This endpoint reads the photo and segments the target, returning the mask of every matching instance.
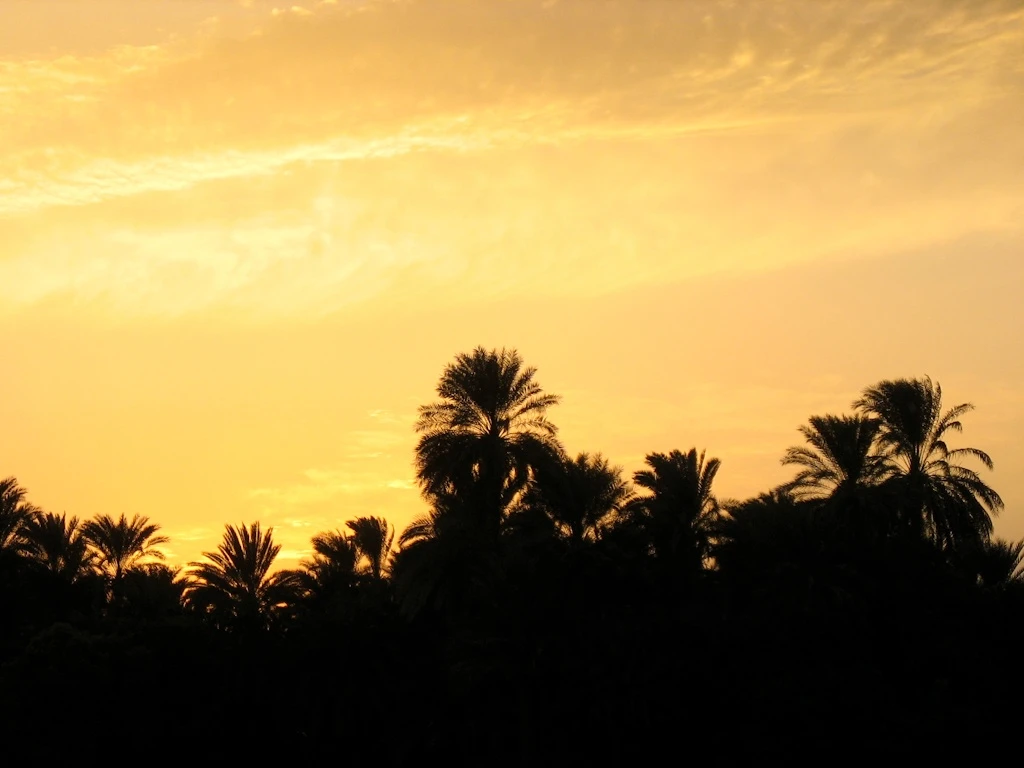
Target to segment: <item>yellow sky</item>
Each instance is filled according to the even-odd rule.
[[[718,0],[379,2],[310,2],[287,7],[260,0],[3,0],[0,11],[0,476],[15,475],[37,503],[56,512],[148,514],[172,537],[171,558],[182,563],[217,545],[224,523],[258,520],[274,526],[289,558],[301,557],[312,534],[362,514],[383,514],[401,527],[424,509],[412,480],[413,421],[447,361],[477,345],[518,347],[546,389],[564,397],[552,414],[570,451],[598,450],[633,471],[650,451],[697,446],[724,460],[717,489],[726,498],[756,493],[791,476],[778,460],[809,414],[844,411],[862,387],[886,377],[932,375],[952,402],[974,401],[963,441],[990,451],[997,464],[989,479],[1007,503],[996,533],[1024,537],[1024,302],[1024,11],[1018,2],[750,2]]]

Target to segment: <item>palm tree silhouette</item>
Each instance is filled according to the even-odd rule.
[[[946,549],[975,545],[990,535],[992,530],[991,514],[997,514],[1004,504],[998,494],[983,482],[976,472],[958,463],[963,458],[975,458],[990,470],[994,466],[988,454],[976,448],[949,448],[946,442],[949,433],[962,431],[961,417],[974,408],[967,402],[942,411],[941,386],[926,378],[886,380],[866,389],[853,407],[864,415],[879,420],[879,446],[893,469],[889,483],[899,500],[899,510],[906,523]]]
[[[965,567],[976,579],[980,586],[989,588],[1014,586],[1024,588],[1024,540],[1012,542],[999,538],[993,538],[985,541],[979,546],[965,552],[963,558]]]
[[[372,577],[379,580],[387,573],[395,531],[383,517],[360,517],[345,523],[352,532],[351,541],[359,555],[367,559],[369,571]]]
[[[713,524],[719,511],[719,504],[712,490],[712,485],[721,463],[716,457],[705,461],[705,451],[698,454],[695,448],[685,453],[673,449],[669,454],[651,453],[645,458],[649,469],[637,471],[634,475],[634,483],[649,493],[632,499],[627,510],[635,524],[645,531],[647,540],[659,560],[681,564],[686,572],[695,573],[701,570],[708,555]]]
[[[580,453],[576,458],[562,457],[557,461],[545,464],[537,469],[535,480],[524,496],[523,507],[542,513],[549,517],[562,537],[576,543],[599,538],[605,524],[611,516],[623,509],[632,498],[631,485],[621,476],[622,468],[611,466],[603,456]]]
[[[76,517],[67,518],[66,514],[43,513],[32,518],[24,525],[25,551],[26,555],[45,570],[70,582],[76,581],[83,576],[94,572],[95,553],[90,550],[88,542],[83,533],[84,527]]]
[[[146,563],[130,567],[124,574],[122,585],[124,612],[133,615],[146,618],[155,618],[174,615],[181,611],[184,594],[189,584],[188,578],[181,568],[169,566],[162,563]]]
[[[305,598],[315,600],[326,600],[331,599],[352,589],[358,581],[357,569],[360,553],[351,537],[339,531],[317,533],[311,540],[313,551],[312,557],[302,561],[296,578]]]
[[[184,595],[189,606],[222,627],[265,628],[274,623],[293,600],[299,577],[292,571],[269,572],[282,546],[273,542],[273,529],[262,530],[257,521],[248,527],[227,525],[222,542],[217,551],[204,553],[207,562],[190,562],[192,582]]]
[[[795,498],[817,500],[852,495],[865,486],[874,486],[885,480],[892,472],[886,457],[875,452],[880,425],[877,420],[858,415],[850,416],[811,416],[808,425],[799,428],[809,446],[789,447],[782,460],[783,465],[794,465],[801,468],[796,477],[786,486]]]
[[[165,536],[156,534],[161,526],[149,522],[148,517],[136,515],[129,521],[123,514],[116,520],[110,515],[101,515],[83,525],[82,534],[95,554],[97,565],[109,580],[111,601],[116,604],[120,599],[122,579],[125,571],[147,558],[164,559],[164,553],[157,548],[170,540]]]
[[[560,401],[557,396],[544,393],[535,380],[536,368],[526,368],[515,350],[488,351],[479,346],[472,353],[459,355],[444,371],[437,389],[442,400],[421,407],[416,429],[421,435],[416,448],[416,464],[419,483],[429,496],[457,493],[464,496],[471,491],[475,498],[474,510],[492,534],[496,534],[505,511],[527,484],[534,468],[560,455],[555,426],[545,416],[547,409]]]
[[[397,593],[403,613],[411,618],[427,608],[449,614],[477,606],[489,596],[500,566],[494,540],[478,523],[472,513],[471,502],[457,494],[442,493],[432,496],[433,505],[428,515],[416,519],[402,532],[392,568]]]
[[[784,609],[810,613],[849,601],[862,584],[859,574],[844,556],[849,549],[859,544],[850,540],[846,529],[815,500],[798,500],[791,492],[787,484],[751,499],[725,502],[715,524],[713,553],[717,572],[726,583],[738,588],[739,594],[770,610]]]
[[[19,553],[23,550],[25,543],[23,534],[25,524],[41,513],[38,508],[25,501],[27,490],[20,486],[13,476],[0,480],[0,554]]]

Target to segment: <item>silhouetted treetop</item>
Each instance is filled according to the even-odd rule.
[[[636,525],[645,530],[654,553],[660,560],[673,562],[682,566],[684,571],[695,572],[700,570],[709,553],[709,536],[720,507],[712,487],[721,463],[716,457],[705,461],[705,452],[694,448],[685,453],[676,450],[666,453],[649,453],[645,460],[648,468],[634,473],[634,484],[647,493],[635,497],[630,503],[628,509]]]
[[[538,467],[535,480],[523,500],[524,507],[547,515],[561,535],[575,542],[599,538],[603,526],[633,498],[629,483],[622,476],[622,468],[613,466],[600,454],[579,453],[575,459],[565,456]]]
[[[850,493],[861,487],[876,485],[889,477],[892,471],[886,457],[875,452],[880,426],[880,421],[859,415],[845,416],[812,416],[800,430],[808,445],[789,447],[782,460],[783,465],[794,465],[801,468],[796,477],[786,486],[798,499],[820,499]]]
[[[0,480],[0,553],[11,551],[21,551],[24,545],[23,532],[23,526],[30,520],[39,514],[40,510],[26,501],[26,489],[19,485],[16,479],[12,476]]]
[[[130,521],[122,514],[118,520],[109,515],[100,515],[84,524],[83,535],[96,553],[99,565],[116,584],[126,570],[146,558],[164,559],[164,554],[158,549],[160,545],[168,543],[169,539],[165,536],[157,534],[161,526],[149,522],[148,517],[135,515]]]
[[[32,518],[24,525],[25,551],[27,556],[41,567],[69,581],[73,581],[93,571],[93,566],[97,556],[90,548],[84,533],[84,527],[76,517],[67,518],[66,514],[43,513]]]
[[[421,435],[416,448],[416,465],[419,482],[428,496],[446,493],[475,494],[479,513],[495,531],[506,508],[529,481],[532,469],[559,456],[562,450],[555,437],[557,429],[547,418],[546,410],[558,402],[558,396],[545,393],[534,379],[537,370],[525,366],[515,350],[486,350],[478,347],[471,353],[458,355],[455,361],[446,367],[437,388],[440,400],[420,408],[416,429]]]
[[[270,570],[282,547],[273,541],[273,528],[262,530],[258,521],[249,526],[226,525],[222,542],[217,551],[203,553],[206,560],[190,563],[192,581],[184,596],[190,607],[211,619],[220,626],[259,629],[269,626],[285,606],[294,599],[299,580],[294,572],[282,571],[271,574]]]
[[[971,546],[989,536],[992,530],[991,514],[995,514],[1004,507],[1000,496],[982,481],[978,473],[958,463],[963,459],[974,458],[990,470],[994,465],[987,453],[975,448],[950,448],[946,442],[950,433],[962,431],[961,417],[974,408],[970,403],[963,403],[942,411],[942,387],[925,378],[886,380],[866,389],[853,406],[861,413],[879,421],[879,448],[892,468],[891,483],[898,493],[900,512],[910,525],[926,534],[942,547]]]

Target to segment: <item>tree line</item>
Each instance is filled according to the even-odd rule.
[[[1024,543],[994,538],[992,520],[1004,503],[978,472],[994,465],[984,450],[949,445],[971,404],[944,405],[940,385],[926,377],[882,381],[863,390],[848,413],[812,416],[781,460],[795,471],[791,481],[746,500],[719,499],[714,487],[722,462],[695,448],[650,453],[631,478],[601,454],[566,452],[548,415],[560,399],[544,390],[516,351],[478,348],[445,366],[434,401],[419,408],[414,466],[428,512],[398,534],[384,517],[358,517],[312,538],[312,554],[295,569],[273,569],[281,547],[260,523],[226,526],[220,546],[183,570],[163,564],[161,528],[147,518],[103,515],[85,521],[36,509],[14,477],[0,481],[0,591],[7,620],[0,657],[0,689],[36,699],[41,678],[62,689],[103,676],[121,679],[127,647],[170,693],[154,719],[167,727],[195,689],[231,701],[200,724],[186,717],[194,739],[230,724],[260,734],[242,713],[260,690],[299,701],[278,723],[291,754],[328,755],[349,727],[392,744],[385,758],[371,743],[345,745],[349,757],[403,765],[433,754],[455,763],[530,764],[651,757],[682,733],[725,736],[739,723],[746,738],[720,747],[730,757],[790,757],[811,747],[851,741],[920,755],[923,744],[954,727],[967,741],[1000,721],[964,711],[982,698],[1012,694],[971,661],[982,644],[990,661],[1009,660],[1024,598]],[[24,712],[9,721],[20,733],[41,726]],[[121,702],[121,683],[103,688],[104,701]],[[246,678],[257,670],[275,672],[259,685]],[[787,719],[799,715],[814,726],[812,734]],[[237,677],[216,682],[225,664]]]

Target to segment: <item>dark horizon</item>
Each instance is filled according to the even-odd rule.
[[[313,555],[297,569],[273,569],[281,547],[261,524],[226,525],[219,549],[183,570],[158,563],[167,540],[154,520],[103,515],[86,521],[34,508],[14,477],[0,480],[0,594],[5,628],[0,637],[0,732],[10,758],[29,753],[51,728],[64,734],[46,753],[63,760],[83,753],[84,739],[112,722],[126,745],[160,745],[178,760],[207,755],[324,759],[344,745],[348,759],[406,766],[435,759],[456,765],[534,765],[655,759],[691,739],[711,739],[718,760],[799,759],[839,749],[930,759],[1002,734],[1018,710],[991,706],[1015,692],[1013,677],[992,672],[1013,659],[1024,615],[1024,543],[994,538],[991,521],[1004,502],[968,462],[992,468],[987,452],[950,442],[974,407],[946,399],[939,383],[926,377],[882,381],[865,388],[848,413],[811,416],[782,462],[796,472],[789,482],[745,500],[721,500],[714,493],[720,460],[698,448],[649,453],[631,480],[599,453],[567,454],[549,413],[560,403],[516,350],[479,348],[458,355],[441,373],[435,401],[419,407],[414,465],[428,514],[399,531],[383,517],[361,517],[312,538]],[[271,703],[273,742],[253,713]],[[156,692],[139,700],[127,695],[142,685]],[[73,694],[88,688],[90,707]]]

